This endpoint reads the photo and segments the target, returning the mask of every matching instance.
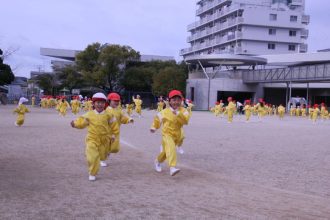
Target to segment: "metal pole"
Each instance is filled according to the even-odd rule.
[[[309,103],[309,83],[307,83],[307,97],[306,95],[307,106]]]
[[[286,88],[286,101],[285,105],[287,110],[289,110],[288,103],[289,102],[288,97],[289,83],[286,83],[287,87]]]
[[[203,71],[203,72],[208,80],[209,80],[208,83],[208,110],[210,107],[210,94],[211,80],[209,76],[207,74],[205,69],[199,59],[198,62],[201,67]]]
[[[290,80],[290,84],[289,97],[289,102],[291,100],[292,94],[292,82]]]

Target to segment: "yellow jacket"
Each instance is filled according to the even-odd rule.
[[[133,98],[133,101],[137,107],[141,107],[142,105],[142,100],[141,99],[137,99]]]
[[[86,113],[74,121],[75,128],[81,129],[88,128],[88,133],[86,139],[87,140],[91,140],[100,141],[105,138],[108,138],[113,135],[118,135],[119,131],[118,124],[113,122],[117,121],[116,120],[113,114],[106,111],[99,113],[95,110],[93,110]]]
[[[183,126],[188,124],[190,117],[189,113],[185,108],[181,107],[175,111],[177,113],[173,113],[174,110],[170,107],[163,110],[156,115],[152,124],[151,129],[159,129],[163,124],[162,131],[162,135],[168,135],[178,140],[181,136],[181,129]]]
[[[20,104],[16,109],[15,108],[13,112],[18,114],[19,115],[23,115],[24,117],[24,114],[30,112],[28,108],[23,104]]]
[[[119,129],[121,125],[122,124],[127,124],[133,119],[129,117],[124,114],[121,109],[117,108],[113,108],[109,106],[108,108],[107,106],[106,112],[107,112],[113,115],[116,119],[115,123],[117,123],[118,127]]]

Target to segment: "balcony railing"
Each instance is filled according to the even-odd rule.
[[[300,44],[300,46],[299,50],[302,54],[303,53],[307,52],[308,48],[308,45],[306,44]]]
[[[310,16],[308,15],[303,15],[302,18],[302,23],[305,24],[309,24],[310,22]]]
[[[196,15],[198,16],[207,11],[211,9],[227,2],[230,2],[230,0],[214,0],[214,1],[207,4],[202,7],[200,7],[200,8],[196,10]]]
[[[309,30],[305,29],[301,30],[301,37],[306,38],[308,38],[309,34]]]

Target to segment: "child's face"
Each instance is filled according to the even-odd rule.
[[[119,105],[119,101],[110,101],[110,106],[113,108],[117,108]]]
[[[179,96],[174,96],[176,97],[171,98],[169,101],[170,106],[174,109],[176,110],[177,109],[181,106],[182,100],[183,99]]]
[[[105,106],[105,101],[95,101],[94,103],[94,107],[96,111],[100,113],[101,112],[104,110]]]

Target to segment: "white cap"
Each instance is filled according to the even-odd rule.
[[[28,102],[28,99],[24,98],[26,97],[21,97],[19,100],[19,104],[18,102],[19,105],[25,103],[23,102]]]
[[[107,99],[107,97],[102,93],[95,93],[92,98],[93,101],[103,100],[106,101]]]

